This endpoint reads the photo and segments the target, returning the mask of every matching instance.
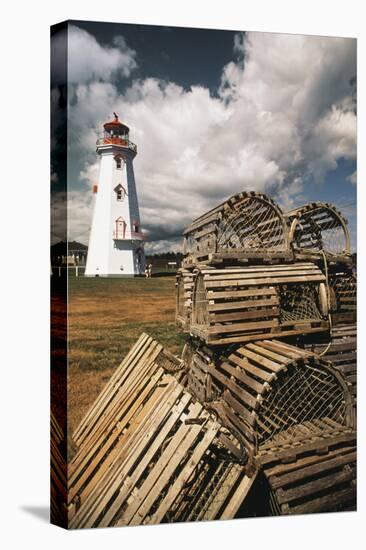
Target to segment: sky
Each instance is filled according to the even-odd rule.
[[[181,250],[182,231],[195,218],[237,192],[254,190],[267,193],[285,210],[316,200],[334,203],[349,220],[352,250],[356,248],[356,43],[355,39],[254,32],[212,30],[74,21],[68,24],[68,83],[66,104],[68,124],[68,163],[66,172],[63,165],[62,123],[54,116],[52,148],[52,182],[55,201],[62,203],[66,177],[68,193],[68,238],[88,244],[93,204],[92,185],[97,183],[99,162],[95,150],[95,143],[104,122],[111,119],[114,110],[130,128],[130,138],[139,148],[134,164],[142,227],[148,238],[145,247],[148,254]],[[51,105],[60,105],[63,94],[58,73],[57,55],[53,57]],[[58,240],[56,229],[52,241]]]

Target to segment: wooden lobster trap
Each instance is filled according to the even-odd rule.
[[[175,319],[177,324],[185,331],[189,331],[192,303],[192,293],[194,282],[194,276],[193,272],[183,268],[182,268],[177,271],[176,278],[176,314]]]
[[[304,260],[308,259],[315,260],[322,258],[324,253],[328,260],[334,262],[351,263],[350,248],[350,239],[346,220],[336,207],[328,203],[315,202],[293,209],[285,214],[289,229],[289,239],[295,255],[295,259]]]
[[[354,406],[356,406],[357,390],[357,324],[346,324],[344,325],[338,325],[332,328],[330,338],[317,342],[305,340],[302,344],[306,349],[310,349],[318,354],[322,354],[323,359],[330,362],[332,366],[340,372],[348,384],[353,398]]]
[[[184,232],[184,254],[183,267],[189,268],[200,263],[209,264],[228,262],[232,263],[251,260],[258,261],[284,261],[292,258],[292,252],[289,245],[288,229],[286,221],[281,210],[270,198],[263,194],[254,192],[242,192],[232,197],[225,202],[196,219]]]
[[[325,361],[321,360],[316,354],[294,346],[273,340],[260,340],[246,345],[230,347],[220,354],[201,344],[192,344],[195,349],[190,355],[188,387],[208,409],[216,412],[219,420],[241,443],[251,459],[258,463],[266,463],[276,457],[296,454],[299,449],[310,445],[310,450],[317,449],[317,440],[348,437],[354,428],[353,400],[348,386],[341,375]]]
[[[356,509],[356,432],[351,432],[346,440],[330,442],[325,438],[316,450],[299,454],[292,460],[284,463],[278,459],[264,465],[264,472],[270,488],[269,497],[270,510],[272,515],[286,515],[325,512],[352,511]]]
[[[351,270],[347,270],[340,268],[342,269],[333,269],[329,274],[330,305],[331,305],[332,320],[333,324],[355,323],[357,315],[357,281],[356,277]]]
[[[72,517],[81,509],[86,510],[88,500],[95,487],[116,458],[119,452],[119,446],[128,434],[128,428],[133,421],[137,422],[141,409],[153,391],[156,399],[164,391],[164,385],[161,381],[168,361],[172,364],[172,371],[178,367],[166,355],[162,346],[143,333],[135,344],[87,413],[73,434],[73,442],[78,448],[69,466],[69,491],[68,496],[69,514],[73,525],[85,520],[76,520]],[[154,403],[154,399],[149,399],[150,406]],[[80,512],[79,519],[84,512]],[[163,361],[165,368],[161,366]]]
[[[314,263],[298,263],[293,265],[261,266],[253,266],[244,268],[208,269],[202,268],[195,271],[189,331],[194,336],[211,345],[224,345],[271,337],[275,335],[285,336],[329,331],[328,302],[325,276]]]
[[[240,516],[240,509],[246,501],[247,496],[256,480],[259,470],[253,472],[248,477],[246,470],[240,462],[236,462],[229,457],[226,448],[221,444],[220,440],[216,438],[202,459],[194,476],[182,492],[180,500],[169,510],[169,521],[178,522],[213,520],[222,519],[230,519]]]
[[[180,383],[174,375],[179,371],[173,360],[158,343],[146,335],[142,335],[76,430],[75,439],[80,448],[70,464],[69,497],[70,528],[149,524],[183,520],[186,516],[188,503],[197,500],[197,517],[191,519],[212,519],[222,517],[233,517],[245,498],[253,481],[223,442],[230,441],[230,434],[221,433],[222,427]],[[208,471],[214,471],[218,482],[215,495],[203,497]],[[203,508],[198,508],[199,499]],[[228,475],[232,483],[227,483]]]

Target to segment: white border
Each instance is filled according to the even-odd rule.
[[[134,547],[183,549],[243,547],[297,548],[341,548],[358,547],[357,539],[363,535],[362,523],[365,499],[364,450],[364,415],[360,406],[359,464],[359,512],[355,514],[324,515],[289,518],[271,518],[199,524],[66,532],[49,525],[38,516],[26,511],[25,507],[44,508],[48,503],[48,472],[49,334],[48,297],[49,279],[48,240],[49,208],[49,91],[49,26],[65,19],[76,19],[263,31],[350,36],[358,38],[359,64],[358,83],[359,111],[359,152],[365,151],[365,141],[361,131],[364,121],[365,73],[361,66],[365,64],[365,43],[361,2],[304,0],[300,3],[292,1],[247,2],[231,0],[203,2],[192,0],[169,3],[163,0],[136,0],[132,2],[63,1],[58,3],[34,0],[30,2],[15,2],[3,4],[1,105],[3,109],[1,134],[4,172],[1,182],[1,210],[0,223],[3,249],[1,274],[2,288],[1,311],[2,329],[1,370],[2,444],[1,449],[2,483],[0,500],[2,509],[2,535],[10,547],[35,546],[39,548],[99,548],[117,543]],[[359,402],[364,403],[363,364],[363,329],[359,341]],[[364,223],[364,191],[359,187],[359,254],[362,250]],[[12,129],[21,122],[24,127],[23,139],[18,141],[11,139]],[[359,183],[364,173],[364,160],[359,153]],[[359,273],[364,277],[364,260],[359,257]],[[361,283],[358,304],[365,303]],[[359,326],[365,323],[360,306]]]

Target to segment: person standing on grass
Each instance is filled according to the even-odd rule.
[[[148,264],[148,277],[151,278],[152,276],[152,264],[150,264],[152,263]]]

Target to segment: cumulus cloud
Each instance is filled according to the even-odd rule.
[[[98,80],[109,80],[118,73],[124,76],[129,76],[132,70],[137,67],[136,58],[136,52],[127,46],[126,42],[122,36],[115,37],[114,42],[114,47],[100,45],[94,37],[86,31],[71,24],[68,28],[68,77],[69,83],[76,84]]]
[[[347,180],[353,184],[356,185],[357,183],[357,171],[354,171],[351,175],[347,177]]]
[[[90,192],[69,191],[68,194],[67,213],[68,227],[68,238],[71,240],[75,240],[83,242],[88,242],[92,210],[94,203],[94,195]]]
[[[356,121],[354,113],[350,111],[342,111],[340,107],[333,106],[312,128],[311,139],[306,140],[304,144],[304,151],[309,161],[309,169],[316,180],[322,181],[326,172],[337,168],[337,159],[343,158],[348,159],[354,159],[356,150]]]
[[[116,110],[130,127],[132,140],[137,143],[139,153],[134,162],[140,204],[142,224],[148,231],[155,250],[177,246],[178,235],[194,218],[236,192],[243,190],[272,192],[284,207],[289,208],[303,199],[304,186],[309,177],[321,182],[328,171],[335,168],[339,158],[354,159],[356,154],[356,119],[351,82],[356,73],[355,41],[350,39],[252,33],[236,35],[233,47],[234,60],[223,67],[220,89],[215,97],[203,86],[193,86],[189,91],[174,83],[151,78],[133,81],[129,88],[122,91],[111,81],[102,81],[122,64],[132,71],[135,61],[135,52],[128,55],[129,50],[123,39],[118,53],[110,56],[112,48],[101,47],[86,31],[75,32],[77,43],[90,41],[100,63],[74,45],[69,55],[78,50],[74,94],[70,103],[69,132],[79,164],[79,180],[90,189],[96,178],[98,162],[94,155],[96,132],[112,111]],[[83,203],[83,215],[90,225],[92,203],[86,199],[86,193],[75,190],[70,205]],[[129,59],[129,64],[124,62],[123,50]],[[80,226],[81,214],[76,217]]]

